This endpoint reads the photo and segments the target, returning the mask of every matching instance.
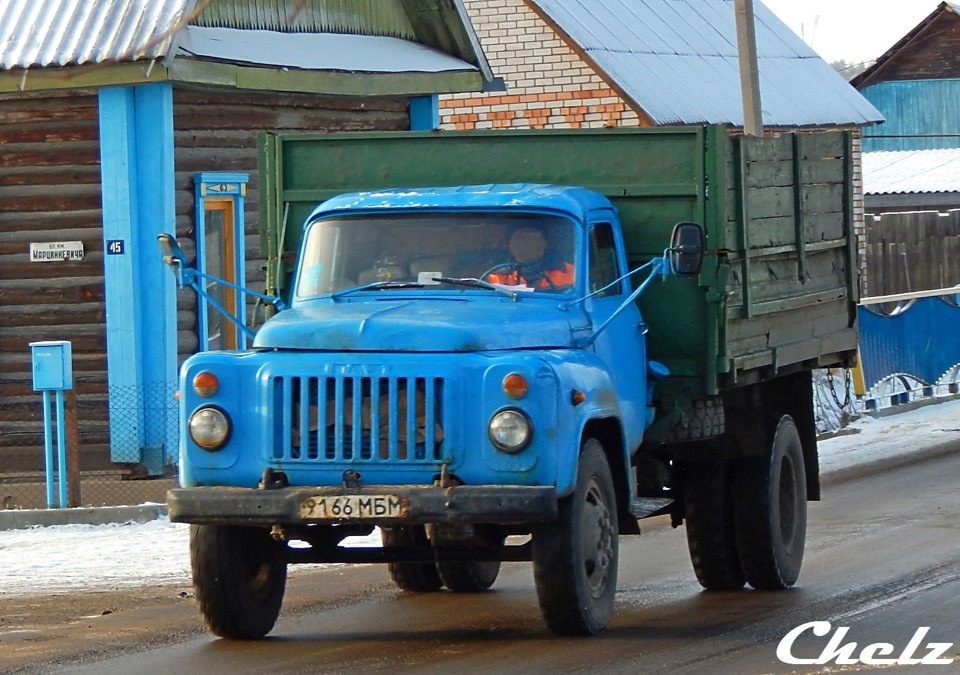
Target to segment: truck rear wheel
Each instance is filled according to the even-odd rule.
[[[200,610],[211,632],[223,638],[240,639],[256,639],[265,636],[274,626],[282,605],[287,573],[287,565],[283,558],[283,544],[273,539],[268,530],[260,528],[206,525],[192,525],[190,533],[191,562],[193,581]]]
[[[684,514],[689,554],[698,581],[706,590],[731,590],[740,588],[746,583],[737,548],[729,463],[719,462],[691,462],[685,465],[683,483]]]
[[[773,431],[767,456],[761,458],[745,460],[738,465],[735,510],[739,556],[747,582],[756,589],[773,590],[788,588],[794,584],[798,578],[804,552],[807,508],[806,481],[802,445],[796,425],[790,416],[784,415],[771,424]]]
[[[574,493],[560,501],[558,521],[534,531],[532,551],[535,584],[542,614],[549,629],[558,635],[597,635],[605,629],[612,613],[616,588],[618,563],[618,526],[616,498],[610,469],[600,443],[594,439],[587,439],[580,453]]]
[[[501,565],[500,561],[447,560],[437,562],[437,569],[444,585],[453,592],[466,593],[482,592],[488,590],[494,583],[499,573]],[[494,549],[501,549],[505,539],[503,535],[484,530],[481,526],[477,526],[478,531],[473,541],[475,544]]]
[[[432,592],[440,590],[443,584],[435,563],[409,562],[390,562],[388,566],[389,575],[397,587],[404,591],[415,592]],[[423,525],[399,525],[389,528],[382,528],[382,543],[384,548],[418,548],[429,549],[430,545]]]
[[[474,561],[443,561],[437,563],[437,569],[444,585],[453,592],[472,593],[486,591],[492,586],[498,575],[501,563],[497,561],[478,562]]]

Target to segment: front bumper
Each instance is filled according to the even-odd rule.
[[[459,486],[444,488],[432,486],[378,486],[358,488],[327,487],[292,487],[273,489],[260,489],[225,487],[178,488],[169,491],[166,497],[170,521],[200,524],[264,526],[299,524],[318,524],[366,523],[375,525],[447,523],[523,524],[549,522],[556,519],[558,512],[558,496],[554,487],[502,486]],[[371,497],[385,494],[394,495],[406,501],[401,516],[385,518],[317,519],[303,517],[301,507],[304,501],[318,497],[365,496]]]

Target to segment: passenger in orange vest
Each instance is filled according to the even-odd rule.
[[[513,286],[527,286],[539,291],[555,292],[568,289],[574,282],[574,265],[563,260],[557,252],[548,250],[546,238],[540,229],[533,227],[520,227],[509,238],[508,249],[513,260],[496,265],[486,272],[483,278],[492,283]]]

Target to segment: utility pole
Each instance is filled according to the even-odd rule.
[[[734,0],[735,9],[741,91],[744,116],[744,132],[748,135],[763,136],[763,126],[756,42],[756,36],[753,0]]]

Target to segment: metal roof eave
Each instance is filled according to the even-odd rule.
[[[0,72],[0,93],[10,93],[51,90],[83,89],[113,86],[127,86],[168,81],[178,84],[191,84],[205,87],[278,92],[360,96],[412,96],[480,91],[484,83],[481,73],[477,70],[434,72],[389,72],[310,71],[213,62],[194,59],[177,58],[169,67],[158,61],[90,65]]]

